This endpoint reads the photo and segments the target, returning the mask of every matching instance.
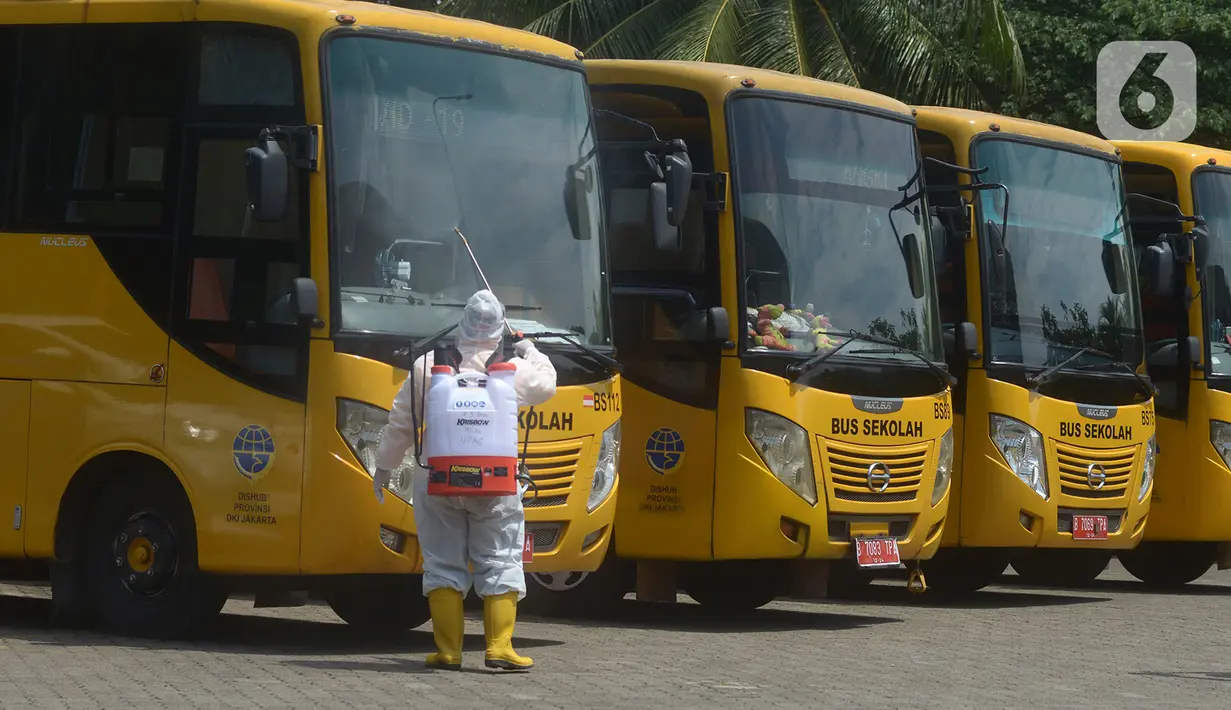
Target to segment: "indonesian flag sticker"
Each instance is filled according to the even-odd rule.
[[[594,407],[594,394],[587,394],[583,396],[583,401],[582,403],[584,407],[590,408]]]

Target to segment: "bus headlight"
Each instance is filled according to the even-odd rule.
[[[1007,465],[1023,482],[1044,499],[1050,497],[1046,469],[1043,438],[1038,431],[1021,421],[992,413],[990,417],[990,428],[991,438]]]
[[[617,421],[608,428],[602,434],[597,463],[592,482],[587,505],[587,512],[591,512],[604,502],[608,497],[613,489],[618,472],[621,444],[621,421]]]
[[[376,468],[376,454],[380,439],[388,420],[388,412],[376,406],[348,399],[337,399],[337,430],[365,470],[374,477]],[[388,490],[407,503],[413,503],[413,475],[419,469],[412,446],[407,452],[402,464],[392,472]]]
[[[1157,447],[1156,436],[1152,436],[1146,445],[1146,449],[1143,464],[1143,470],[1142,481],[1138,497],[1138,502],[1142,501],[1148,492],[1153,480],[1156,462]]]
[[[1231,468],[1231,423],[1217,420],[1210,420],[1210,440],[1225,465]]]
[[[762,460],[776,478],[811,505],[815,505],[817,501],[817,492],[807,433],[804,429],[785,418],[765,411],[748,408],[746,412],[746,435]]]
[[[953,432],[950,428],[940,439],[936,473],[931,505],[936,506],[944,496],[949,486],[951,480],[954,446]]]

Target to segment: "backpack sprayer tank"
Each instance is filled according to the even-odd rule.
[[[513,383],[517,367],[513,363],[499,362],[490,365],[486,374],[471,372],[456,374],[449,365],[433,365],[425,415],[429,475],[428,494],[443,496],[494,496],[518,494],[518,402]]]

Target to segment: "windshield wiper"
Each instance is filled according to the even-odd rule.
[[[1133,368],[1128,362],[1114,360],[1106,363],[1095,363],[1079,366],[1073,369],[1085,369],[1115,367],[1122,369],[1132,374],[1137,381],[1141,384],[1144,392],[1149,396],[1157,396],[1160,392],[1153,384],[1151,379],[1142,375]]]
[[[1059,372],[1070,363],[1085,355],[1090,354],[1105,358],[1114,361],[1114,356],[1110,354],[1092,347],[1085,347],[1059,363],[1044,370],[1035,375],[1029,376],[1026,379],[1027,386],[1033,390],[1037,390],[1039,386]]]
[[[524,334],[525,338],[535,340],[542,338],[557,338],[577,348],[579,352],[583,353],[616,374],[623,374],[624,369],[622,364],[617,360],[592,349],[578,341],[571,339],[576,337],[576,333],[542,332],[536,332],[529,334]]]
[[[793,381],[797,382],[803,376],[843,349],[848,345],[858,340],[889,346],[895,348],[902,348],[904,352],[908,352],[922,358],[927,361],[926,357],[903,346],[893,340],[853,330],[846,331],[822,330],[812,331],[817,334],[840,336],[848,338],[832,350],[817,354],[802,362],[790,364],[786,369],[787,374],[793,376]]]
[[[958,381],[956,377],[933,362],[919,351],[897,344],[894,348],[885,350],[862,350],[852,353],[856,355],[873,354],[908,354],[913,356],[923,362],[938,378],[943,383],[951,387],[956,385]]]
[[[543,310],[543,307],[538,307],[515,304],[502,304],[505,311],[534,311]],[[435,306],[459,308],[465,308],[467,304],[463,303],[432,302],[431,305]]]

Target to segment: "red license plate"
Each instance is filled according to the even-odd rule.
[[[1072,519],[1072,537],[1076,540],[1106,540],[1108,536],[1108,516],[1074,515]]]
[[[533,561],[533,549],[534,545],[533,540],[533,533],[527,530],[524,535],[524,540],[522,554],[522,559],[523,563],[528,563]]]
[[[878,567],[895,566],[900,564],[900,557],[896,538],[855,538],[856,560],[859,567]]]

